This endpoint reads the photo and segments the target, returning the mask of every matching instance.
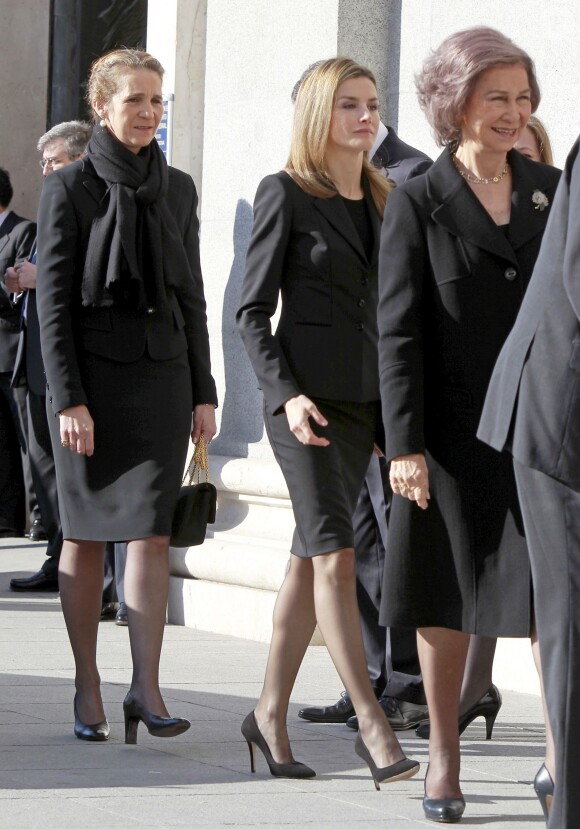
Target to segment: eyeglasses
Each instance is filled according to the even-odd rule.
[[[63,163],[65,159],[56,157],[51,157],[47,158],[44,158],[38,162],[43,170],[49,166],[54,168],[55,164]]]

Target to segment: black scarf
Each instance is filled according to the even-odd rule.
[[[176,288],[188,272],[189,266],[175,220],[167,205],[168,167],[164,156],[155,140],[136,155],[126,148],[105,127],[95,126],[87,152],[97,174],[109,187],[92,224],[82,281],[82,302],[84,306],[103,307],[118,303],[138,310],[164,305],[167,299],[166,288]]]

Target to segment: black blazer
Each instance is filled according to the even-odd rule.
[[[549,209],[537,210],[532,197],[536,189],[544,193],[551,204],[560,173],[553,168],[530,161],[515,151],[508,154],[513,176],[512,206],[508,237],[497,227],[464,180],[457,173],[447,150],[426,173],[398,187],[390,196],[383,221],[379,273],[379,367],[387,459],[428,449],[445,463],[453,457],[459,471],[472,465],[477,424],[494,363],[515,319],[537,256]]]
[[[51,174],[45,180],[39,207],[38,226],[37,296],[42,338],[42,352],[54,411],[87,402],[82,383],[77,355],[82,349],[120,362],[137,361],[146,350],[153,360],[171,359],[187,349],[190,365],[194,405],[201,403],[217,403],[215,384],[211,375],[205,299],[200,265],[196,190],[190,175],[169,167],[169,185],[166,200],[181,232],[192,275],[191,285],[170,297],[168,308],[150,308],[142,312],[130,312],[114,306],[107,308],[82,307],[80,293],[84,265],[92,222],[99,212],[106,189],[105,183],[97,176],[90,160],[86,158]]]
[[[309,195],[284,171],[267,177],[259,184],[254,203],[254,224],[246,261],[246,270],[237,320],[242,338],[268,405],[272,411],[279,412],[286,400],[301,393],[320,398],[361,402],[379,399],[376,349],[377,337],[376,315],[378,251],[380,220],[365,179],[365,197],[369,206],[375,238],[374,250],[369,262],[353,223],[341,197],[319,198]],[[276,332],[272,333],[271,318],[276,310],[281,295],[281,313]]]
[[[32,222],[25,219],[10,211],[0,226],[0,373],[8,373],[13,371],[17,350],[20,327],[20,307],[12,304],[4,284],[3,279],[7,269],[24,260],[30,253],[36,233],[36,225]]]
[[[479,438],[499,450],[507,449],[520,464],[539,470],[580,492],[580,138],[571,150],[551,211],[550,218],[532,280],[515,325],[498,359],[491,381],[478,433]]]

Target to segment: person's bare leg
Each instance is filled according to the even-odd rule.
[[[278,594],[273,615],[273,630],[263,687],[254,712],[257,724],[269,747],[275,760],[281,763],[288,763],[294,760],[288,738],[286,720],[289,701],[296,677],[316,625],[313,594],[313,573],[312,560],[292,555],[288,572]]]
[[[313,557],[314,577],[314,597],[316,617],[330,655],[356,711],[361,737],[378,767],[388,766],[404,758],[404,754],[396,737],[376,698],[369,679],[360,625],[360,619],[356,593],[354,549],[348,548]]]
[[[455,798],[461,796],[459,777],[460,771],[460,748],[458,724],[459,701],[469,641],[469,634],[443,628],[430,627],[417,629],[418,650],[429,713],[430,727],[428,780],[426,776],[426,793],[428,797],[438,799]]]
[[[492,676],[493,664],[497,641],[496,638],[471,634],[470,638],[460,698],[460,706],[459,711],[461,715],[474,705],[488,690],[492,684]]]
[[[544,717],[546,738],[545,757],[544,763],[548,771],[553,782],[555,783],[556,777],[555,745],[546,703],[545,692],[542,672],[540,648],[536,632],[535,623],[531,637],[532,647],[532,651],[536,668],[539,676]]]
[[[75,662],[75,685],[77,693],[77,713],[82,722],[89,725],[104,721],[105,717],[100,690],[100,679],[96,659],[98,630],[102,601],[104,569],[104,543],[78,540],[64,540],[59,565],[60,599]]]
[[[131,691],[136,699],[151,713],[164,717],[169,716],[159,689],[159,664],[165,626],[169,578],[168,550],[169,537],[151,537],[128,541],[124,586],[128,616],[130,641],[133,665]]]

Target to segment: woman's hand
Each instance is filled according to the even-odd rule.
[[[424,454],[412,454],[393,459],[390,464],[390,481],[393,492],[416,502],[420,508],[427,509],[429,497],[428,470]]]
[[[94,423],[89,413],[88,408],[84,405],[70,407],[59,412],[60,418],[60,429],[61,443],[63,447],[82,455],[92,456],[94,452]],[[122,451],[122,447],[119,447],[119,451]]]
[[[214,404],[199,404],[194,407],[193,424],[193,429],[191,434],[192,442],[196,445],[202,433],[205,439],[206,444],[209,444],[217,431],[215,415],[215,409]]]
[[[328,446],[330,442],[326,438],[315,435],[311,428],[309,421],[310,416],[319,426],[327,426],[328,422],[312,401],[304,395],[299,395],[286,401],[284,407],[287,417],[290,430],[301,443],[305,445]]]

